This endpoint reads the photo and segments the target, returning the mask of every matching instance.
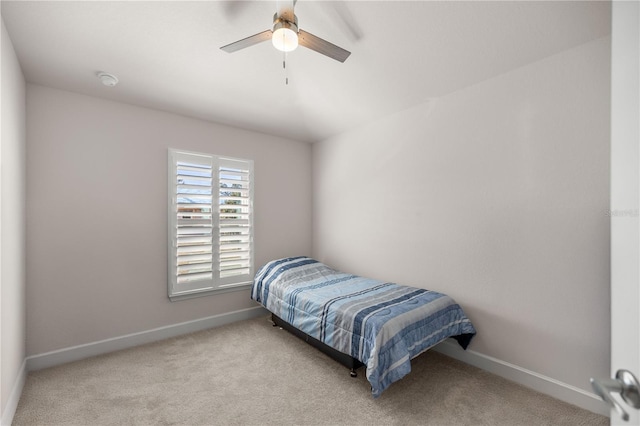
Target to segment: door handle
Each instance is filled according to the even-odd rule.
[[[640,387],[637,378],[630,371],[621,369],[617,371],[615,379],[597,379],[591,378],[590,381],[593,388],[597,395],[610,405],[613,406],[624,421],[629,421],[629,415],[616,400],[610,394],[614,392],[620,394],[623,400],[633,408],[640,409]]]

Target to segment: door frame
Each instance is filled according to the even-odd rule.
[[[611,84],[611,208],[610,212],[611,222],[611,373],[613,378],[617,369],[628,369],[640,378],[640,234],[639,221],[640,195],[640,106],[640,3],[636,1],[614,1],[612,3]],[[618,395],[614,395],[631,417],[625,423],[615,411],[611,411],[611,425],[640,425],[640,411],[632,408],[622,401]]]

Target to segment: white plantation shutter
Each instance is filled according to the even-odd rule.
[[[236,160],[221,158],[219,164],[219,250],[220,277],[226,280],[234,277],[250,275],[251,271],[251,259],[252,234],[251,223],[251,167],[247,161]]]
[[[173,150],[169,150],[169,296],[174,299],[201,293],[235,288],[251,283],[253,272],[253,228],[252,211],[253,190],[252,186],[253,172],[253,161],[237,159]]]

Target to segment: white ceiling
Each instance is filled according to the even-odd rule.
[[[28,82],[163,110],[307,142],[318,141],[361,124],[438,97],[581,44],[610,34],[610,2],[606,1],[467,1],[364,1],[332,2],[299,0],[296,9],[300,28],[353,52],[344,64],[302,47],[287,56],[288,87],[282,65],[283,54],[267,42],[230,54],[220,50],[221,46],[271,28],[276,1],[223,2],[219,1],[1,1],[2,16]],[[121,81],[114,89],[101,85],[95,73],[99,71],[114,73]],[[351,15],[351,24],[347,24],[339,17]]]

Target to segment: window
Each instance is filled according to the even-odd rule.
[[[169,296],[173,301],[211,293],[241,289],[251,284],[253,273],[253,161],[169,149]]]

